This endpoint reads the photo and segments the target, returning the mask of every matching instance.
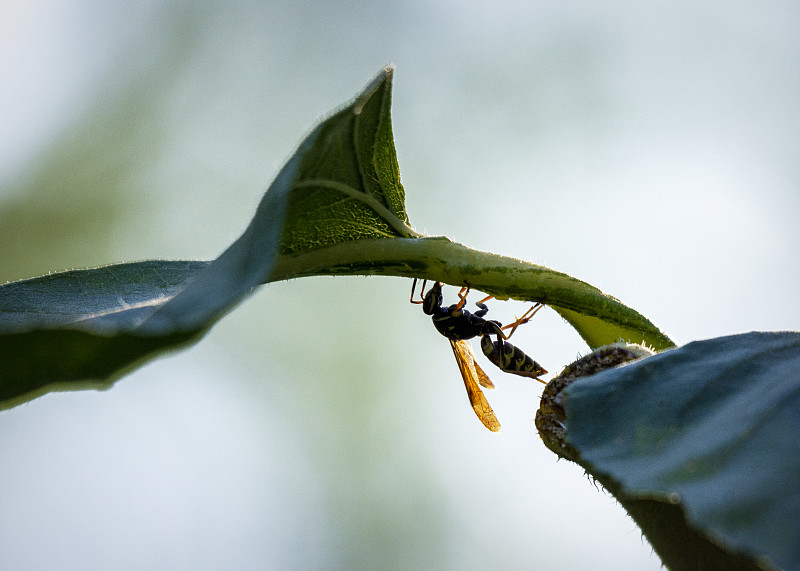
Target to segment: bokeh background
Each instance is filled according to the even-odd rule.
[[[800,5],[790,1],[741,2],[716,0],[577,3],[534,1],[155,2],[7,0],[0,11],[0,281],[14,280],[64,269],[151,258],[213,259],[243,230],[273,176],[314,123],[357,93],[387,62],[396,64],[393,113],[395,137],[411,223],[416,229],[565,271],[608,292],[645,314],[679,343],[744,331],[798,329],[797,301],[800,188]],[[488,433],[473,416],[449,348],[417,306],[408,305],[410,279],[307,278],[264,286],[188,350],[150,362],[105,392],[56,393],[0,414],[0,566],[4,569],[659,569],[661,565],[626,514],[575,466],[557,460],[539,441],[533,422],[541,385],[497,372],[490,400],[505,429],[499,436]],[[515,342],[554,372],[588,348],[551,310],[515,334]],[[491,315],[505,320],[525,309],[520,304],[494,302]]]

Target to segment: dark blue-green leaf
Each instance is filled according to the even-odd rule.
[[[800,569],[800,358],[800,333],[751,333],[698,342],[580,380],[566,388],[567,441],[580,453],[581,462],[591,473],[605,475],[617,482],[627,497],[659,500],[674,504],[678,499],[690,526],[732,553],[743,553],[761,561],[769,560],[784,569]]]

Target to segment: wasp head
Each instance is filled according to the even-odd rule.
[[[433,315],[441,306],[443,299],[441,282],[435,282],[424,298],[422,306],[424,313],[428,315]]]

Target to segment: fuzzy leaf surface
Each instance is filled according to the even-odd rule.
[[[800,536],[797,525],[800,520],[800,333],[751,333],[695,342],[635,363],[578,380],[564,391],[569,443],[580,453],[581,462],[590,472],[604,475],[619,483],[625,495],[632,498],[661,500],[665,506],[680,502],[689,526],[733,554],[743,554],[785,569],[800,570]]]

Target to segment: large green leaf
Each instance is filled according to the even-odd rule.
[[[692,343],[625,366],[580,379],[563,390],[566,415],[566,441],[575,449],[584,468],[607,485],[629,510],[671,569],[721,569],[756,568],[754,561],[762,568],[800,569],[800,351],[800,333],[751,333]],[[685,524],[675,514],[682,510]]]
[[[649,344],[658,349],[672,347],[672,342],[640,314],[584,282],[541,266],[467,248],[442,237],[429,237],[416,233],[408,224],[392,134],[390,114],[392,70],[387,68],[351,103],[321,123],[307,137],[270,186],[246,231],[214,262],[151,261],[66,272],[0,286],[0,407],[9,407],[51,390],[106,386],[137,363],[160,352],[195,340],[259,284],[295,277],[330,274],[376,274],[433,279],[460,286],[465,283],[501,298],[544,301],[567,319],[592,347],[622,339]]]

